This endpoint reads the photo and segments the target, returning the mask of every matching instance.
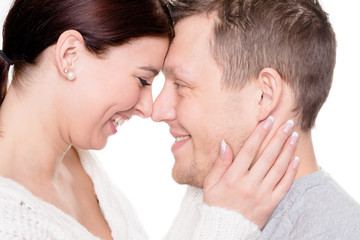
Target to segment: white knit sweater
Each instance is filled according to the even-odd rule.
[[[73,218],[52,205],[36,197],[21,185],[11,180],[0,176],[0,240],[6,239],[11,240],[46,240],[50,239],[100,240]],[[189,239],[206,240],[254,239],[260,232],[256,225],[245,219],[239,214],[219,208],[206,206],[202,202],[202,190],[190,187],[185,196],[179,213],[165,239],[170,240],[185,240]],[[111,230],[113,239],[129,239],[139,240],[148,238],[132,206],[118,188],[112,184],[96,158],[90,151],[78,150],[83,167],[92,180],[101,210]]]
[[[203,203],[203,193],[202,189],[192,187],[188,187],[182,202],[180,210],[168,233],[165,238],[167,240],[233,240],[244,240],[242,239],[251,240],[256,239],[261,233],[257,225],[246,219],[240,214],[236,212],[217,207],[211,207]]]

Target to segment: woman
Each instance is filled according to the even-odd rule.
[[[0,209],[0,239],[145,239],[146,235],[133,209],[124,196],[110,182],[95,158],[89,151],[81,149],[100,149],[104,147],[109,136],[117,132],[116,128],[133,115],[149,118],[152,108],[152,101],[150,84],[161,69],[172,35],[171,22],[164,7],[156,0],[133,1],[125,0],[64,0],[60,1],[46,0],[16,0],[10,11],[4,24],[3,43],[0,59],[0,76],[1,95],[0,104]],[[7,91],[7,77],[10,65],[14,65],[14,73],[12,82]]]
[[[168,47],[171,34],[171,26],[165,11],[157,1],[109,1],[92,0],[80,1],[76,0],[54,1],[19,0],[14,2],[4,25],[3,51],[14,65],[14,77],[5,98],[6,76],[9,65],[2,57],[1,62],[2,75],[1,79],[2,91],[0,116],[1,126],[1,160],[2,192],[14,190],[14,194],[6,195],[6,209],[2,210],[10,218],[14,219],[15,229],[17,223],[21,225],[21,232],[13,232],[11,228],[6,228],[5,236],[29,239],[94,239],[98,237],[102,239],[142,239],[145,235],[135,215],[122,195],[113,193],[112,187],[107,187],[108,180],[86,151],[75,151],[72,145],[82,149],[100,149],[104,147],[109,136],[116,133],[116,127],[133,115],[148,117],[151,112],[151,90],[148,86],[161,68]],[[20,118],[26,118],[26,124],[19,124]]]

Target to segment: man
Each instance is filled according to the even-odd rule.
[[[294,156],[299,156],[301,160],[295,181],[291,189],[277,207],[263,229],[259,239],[357,239],[360,234],[360,206],[344,192],[328,174],[317,165],[311,138],[311,131],[319,111],[327,97],[331,86],[335,61],[336,44],[335,35],[325,13],[316,0],[255,0],[251,1],[215,0],[182,0],[171,2],[170,6],[175,25],[175,36],[168,53],[163,70],[166,79],[164,87],[154,104],[153,120],[166,122],[170,127],[170,132],[177,139],[172,149],[175,159],[173,170],[173,177],[179,184],[187,184],[196,188],[190,187],[183,201],[182,209],[172,228],[184,228],[200,219],[201,213],[196,213],[197,205],[202,199],[202,191],[197,188],[204,188],[208,191],[205,177],[209,172],[218,155],[220,142],[224,139],[236,155],[257,124],[271,115],[275,117],[274,130],[288,119],[294,119],[294,130],[299,132],[300,138]],[[218,196],[219,202],[203,200],[210,205],[221,206],[229,209],[234,199],[218,204],[226,197]],[[217,239],[236,239],[236,229],[226,229],[227,233],[226,237]],[[276,132],[272,130],[260,147],[264,149]],[[288,131],[292,126],[290,121],[285,127]],[[224,222],[232,223],[223,217]],[[229,228],[235,227],[229,223]]]

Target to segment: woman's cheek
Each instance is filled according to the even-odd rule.
[[[119,102],[119,106],[121,106],[121,111],[124,111],[129,109],[133,107],[139,100],[141,96],[141,92],[139,86],[136,85],[136,86],[127,87],[123,88],[121,92],[118,95]]]

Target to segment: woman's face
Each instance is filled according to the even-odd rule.
[[[146,85],[152,83],[154,78],[161,69],[169,46],[169,39],[161,37],[144,37],[133,40],[129,43],[110,48],[102,58],[87,52],[80,56],[75,69],[76,78],[70,91],[75,91],[71,93],[72,100],[68,102],[69,113],[68,117],[68,132],[71,144],[84,149],[102,149],[106,144],[107,138],[117,132],[116,128],[121,126],[123,122],[130,119],[132,115],[137,115],[144,118],[151,116],[153,103],[151,85]]]

